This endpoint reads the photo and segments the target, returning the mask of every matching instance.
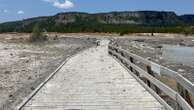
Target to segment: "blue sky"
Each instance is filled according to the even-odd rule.
[[[127,11],[148,10],[169,11],[174,11],[178,14],[194,14],[194,0],[0,0],[0,22],[10,21],[23,19],[32,17],[41,16],[55,15],[55,14],[60,12],[77,11],[94,13],[97,12],[121,11]]]

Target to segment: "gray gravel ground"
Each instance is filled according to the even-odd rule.
[[[95,43],[96,39],[94,38],[68,38],[62,37],[55,41],[51,41],[43,43],[30,44],[24,41],[27,35],[25,34],[2,34],[0,37],[0,93],[0,110],[10,110],[14,108],[18,104],[22,101],[22,99],[31,93],[41,82],[61,64],[64,60],[70,56],[79,52],[80,51],[96,45]]]

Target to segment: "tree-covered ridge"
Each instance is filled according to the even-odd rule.
[[[76,12],[60,13],[54,16],[42,17],[33,18],[20,21],[10,22],[0,24],[0,32],[32,32],[34,25],[38,23],[41,29],[47,30],[49,32],[109,32],[126,33],[151,32],[172,33],[177,33],[184,32],[186,28],[190,28],[192,29],[194,28],[190,27],[194,25],[194,15],[187,15],[179,16],[172,12],[149,11],[136,11],[132,12],[124,11],[122,12],[98,13],[94,14]]]

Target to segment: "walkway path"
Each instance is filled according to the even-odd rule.
[[[107,47],[108,41],[102,41],[100,46],[96,48],[91,48],[71,58],[53,78],[41,89],[23,109],[24,110],[161,110],[163,106],[159,104],[154,97],[147,92],[122,66],[110,56],[108,55],[107,51]]]

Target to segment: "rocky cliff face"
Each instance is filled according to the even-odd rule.
[[[165,12],[147,11],[139,11],[137,12],[119,12],[101,13],[96,14],[80,13],[61,13],[54,16],[56,19],[55,21],[58,23],[65,23],[63,24],[73,23],[81,21],[83,22],[92,21],[99,23],[108,24],[133,24],[152,25],[175,25],[181,23],[181,22],[178,16],[173,12]]]

